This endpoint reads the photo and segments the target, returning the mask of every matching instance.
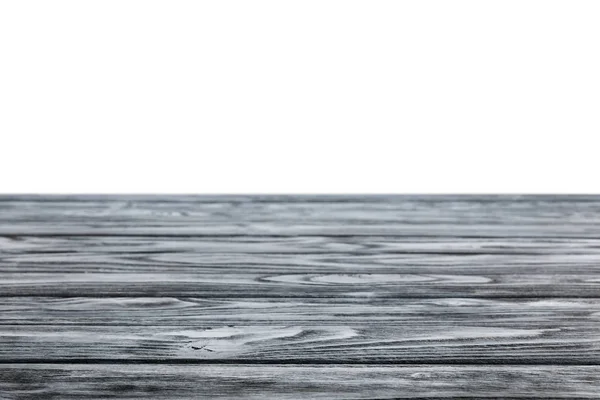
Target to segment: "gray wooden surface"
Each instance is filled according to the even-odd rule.
[[[600,197],[590,196],[0,196],[0,399],[148,398],[361,399],[421,398],[600,398]]]

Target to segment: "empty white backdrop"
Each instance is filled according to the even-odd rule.
[[[443,1],[265,0],[240,1],[118,0],[0,1],[0,192],[131,192],[261,193],[492,192],[598,192],[600,114],[600,3],[596,1],[466,0]]]

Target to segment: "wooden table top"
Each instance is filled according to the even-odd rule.
[[[0,195],[0,399],[93,399],[97,398],[248,399],[555,398],[600,399],[600,196],[58,196]]]

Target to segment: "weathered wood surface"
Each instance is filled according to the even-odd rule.
[[[310,235],[378,235],[440,237],[548,237],[597,238],[600,234],[600,200],[596,197],[584,196],[576,198],[539,196],[533,199],[486,196],[477,197],[395,196],[334,198],[317,201],[313,198],[276,197],[259,200],[248,197],[215,197],[203,201],[201,197],[167,198],[135,197],[130,199],[112,198],[84,201],[77,197],[69,198],[14,198],[0,196],[0,234],[7,235],[33,234],[38,235],[199,235],[203,236],[228,235],[262,235],[285,236]]]
[[[600,363],[600,299],[511,301],[456,299],[386,301],[368,300],[347,302],[319,300],[293,301],[248,300],[240,301],[213,301],[202,299],[146,298],[64,299],[11,298],[3,301],[0,331],[0,360],[40,360],[40,354],[47,360],[236,360],[246,362],[297,362],[320,363],[343,362],[424,363],[593,364]]]
[[[0,242],[3,254],[26,255],[61,253],[80,254],[88,256],[99,255],[113,256],[118,255],[153,253],[189,253],[199,256],[206,254],[291,254],[295,255],[310,254],[348,254],[353,256],[359,254],[370,254],[375,255],[396,254],[487,255],[531,255],[542,256],[553,255],[600,254],[600,238],[583,239],[539,238],[436,238],[373,236],[332,236],[260,237],[249,236],[241,237],[179,237],[141,236],[119,237],[86,235],[88,236],[60,236],[48,237],[26,236],[0,236]]]
[[[600,387],[600,196],[55,196],[24,196],[0,196],[0,399],[95,398],[415,398],[599,398]]]
[[[116,398],[139,399],[157,398],[172,399],[276,399],[280,400],[303,399],[445,399],[452,398],[475,399],[511,399],[520,398],[567,399],[597,399],[600,391],[600,367],[594,366],[475,366],[359,366],[353,365],[319,366],[283,365],[278,366],[178,365],[130,365],[117,364],[99,365],[77,364],[11,364],[0,366],[0,398],[8,400],[43,399],[95,399]]]
[[[209,273],[201,274],[148,273],[143,274],[85,273],[5,273],[0,275],[0,296],[33,296],[104,297],[108,296],[161,297],[251,298],[260,297],[284,298],[325,297],[349,298],[364,297],[395,298],[417,297],[422,298],[457,297],[490,298],[573,297],[600,297],[600,276],[595,274],[476,275],[440,274],[344,273],[314,273],[254,274]]]
[[[457,272],[481,272],[503,274],[540,272],[551,273],[595,273],[600,259],[600,239],[525,239],[405,238],[364,236],[360,237],[247,237],[215,238],[66,236],[58,237],[0,236],[0,272],[113,272],[117,273],[164,272],[206,273],[223,271],[264,273],[285,271],[302,273],[306,271],[327,272],[354,271],[414,273]]]
[[[427,299],[379,299],[374,297],[273,299],[269,298],[235,299],[181,298],[157,297],[118,297],[96,298],[72,297],[4,297],[0,304],[0,325],[88,325],[191,326],[222,327],[233,324],[301,324],[308,322],[335,325],[368,321],[381,324],[408,325],[415,329],[418,325],[450,325],[458,326],[470,322],[484,326],[544,329],[559,328],[569,331],[583,326],[594,327],[600,320],[600,298],[566,299],[562,298],[502,299],[449,298]]]

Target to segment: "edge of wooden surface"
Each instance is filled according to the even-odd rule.
[[[490,399],[533,398],[556,399],[563,398],[596,399],[600,388],[600,366],[539,366],[534,370],[525,366],[382,366],[378,365],[352,366],[342,364],[333,366],[279,366],[175,365],[108,364],[104,365],[74,364],[62,365],[15,364],[0,366],[0,395],[4,399],[45,399],[98,398],[113,397],[117,393],[121,396],[138,399],[152,397],[177,399],[208,398],[231,399],[296,399],[300,398],[323,399],[363,399],[486,398]]]

